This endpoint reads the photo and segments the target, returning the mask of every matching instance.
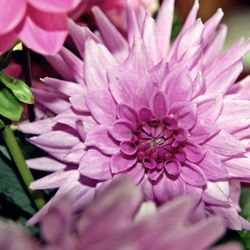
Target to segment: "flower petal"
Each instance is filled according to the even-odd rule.
[[[122,120],[119,120],[115,122],[109,130],[109,132],[112,136],[114,138],[119,141],[126,141],[132,139],[133,133],[132,129],[132,125],[131,124],[127,122]]]
[[[66,0],[60,1],[42,0],[28,0],[29,4],[30,4],[36,8],[44,11],[48,13],[59,13],[68,12],[70,11],[78,5],[81,1],[82,0]]]
[[[222,129],[219,133],[206,143],[206,146],[214,152],[221,155],[228,156],[232,156],[243,153],[246,151],[244,144],[240,141],[230,134],[223,130]]]
[[[104,14],[98,7],[94,7],[93,9],[93,13],[99,29],[102,35],[102,37],[106,45],[112,53],[116,56],[119,61],[124,60],[127,55],[128,51],[128,48],[126,40],[124,38],[111,22],[108,19]]]
[[[127,170],[133,166],[136,162],[138,160],[134,157],[128,157],[120,153],[116,153],[118,154],[113,155],[110,160],[110,164],[111,172],[114,174],[116,174]]]
[[[113,178],[112,177],[109,166],[110,158],[106,156],[105,156],[100,152],[97,150],[93,149],[89,149],[86,153],[81,159],[79,167],[81,168],[79,169],[81,174],[90,178],[98,180],[107,180],[111,178]]]
[[[223,180],[227,179],[229,177],[229,173],[227,169],[224,164],[225,163],[222,163],[218,156],[212,151],[211,150],[207,150],[205,158],[199,163],[199,165],[205,174],[208,180],[214,181]]]
[[[186,185],[181,178],[171,179],[167,177],[167,176],[163,174],[163,175],[160,181],[159,181],[154,185],[153,186],[153,190],[155,199],[159,201],[161,203],[165,202],[169,200],[185,194],[185,189]]]
[[[33,190],[48,189],[52,189],[60,187],[68,178],[75,170],[63,171],[65,170],[60,170],[53,173],[39,179],[35,181],[31,182],[30,187]]]
[[[206,185],[207,184],[207,180],[205,175],[201,169],[201,168],[194,164],[189,163],[189,165],[187,166],[182,167],[182,171],[181,171],[180,175],[184,181],[192,186],[198,187],[202,187]]]
[[[45,55],[51,55],[57,53],[62,47],[67,35],[67,16],[64,14],[51,14],[40,12],[33,8],[29,7],[28,14],[21,25],[15,29],[18,35],[22,42],[30,48],[38,53]]]
[[[239,178],[243,179],[248,178],[250,177],[250,159],[248,158],[234,158],[224,162],[225,165],[230,174],[231,177],[235,178]]]
[[[175,102],[171,107],[171,111],[169,112],[173,113],[174,117],[177,119],[178,123],[181,126],[187,130],[191,129],[195,124],[196,123],[197,109],[195,104],[190,102]]]
[[[172,29],[173,20],[174,6],[174,0],[169,0],[167,1],[163,1],[163,2],[157,16],[156,22],[157,42],[161,45],[160,47],[162,55],[163,56],[165,56],[169,48]]]
[[[165,90],[167,94],[170,104],[174,104],[175,102],[182,101],[188,101],[191,99],[192,95],[193,85],[192,80],[190,74],[185,68],[181,67],[177,67],[175,70],[170,72],[162,84],[163,90]]]
[[[168,111],[168,107],[169,109],[167,102],[166,97],[165,99],[164,93],[159,91],[152,97],[151,102],[151,110],[152,110],[155,117],[155,118],[160,119],[164,118],[167,115]]]
[[[17,36],[15,32],[11,32],[3,35],[0,35],[0,55],[2,54],[11,48],[14,44],[17,38]]]
[[[185,147],[183,149],[186,155],[187,160],[193,162],[197,163],[202,161],[204,158],[206,154],[206,149],[198,144],[190,143],[186,143]]]
[[[13,30],[21,21],[25,14],[27,4],[26,1],[21,0],[14,0],[10,1],[6,0],[2,0],[1,2],[0,15],[0,35],[3,35],[9,32],[13,31]]]
[[[97,90],[93,91],[90,91],[86,93],[85,97],[86,103],[92,115],[95,119],[95,120],[101,124],[107,125],[110,124],[115,121],[116,115],[116,105],[113,98],[108,90]]]
[[[86,146],[91,146],[96,147],[102,151],[103,153],[110,154],[114,154],[118,152],[119,151],[119,147],[117,143],[110,137],[108,129],[104,126],[96,126],[87,133],[86,141],[85,142]]]
[[[38,158],[34,158],[26,160],[26,162],[29,168],[39,170],[50,172],[52,172],[62,170],[66,168],[67,166],[67,165],[59,161],[52,158],[46,157],[40,157]]]

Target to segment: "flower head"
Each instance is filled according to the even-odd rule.
[[[66,13],[75,8],[81,0],[68,0],[64,1],[50,0],[4,0],[1,1],[0,18],[0,53],[3,53],[11,48],[11,47],[18,38],[27,46],[36,52],[47,55],[56,53],[60,50],[67,35],[67,17]]]
[[[177,39],[171,45],[170,38],[173,16],[174,0],[165,0],[155,21],[144,13],[138,21],[135,17],[135,13],[128,4],[128,40],[126,41],[98,8],[93,9],[97,21],[102,39],[92,33],[86,28],[81,29],[71,22],[71,34],[83,60],[64,48],[56,57],[47,58],[50,62],[66,80],[47,78],[42,81],[57,90],[52,92],[35,91],[37,101],[57,114],[55,117],[24,126],[22,130],[39,135],[29,141],[51,154],[53,158],[34,159],[28,162],[31,167],[55,172],[33,183],[31,187],[35,189],[60,187],[56,197],[66,192],[70,193],[76,208],[79,204],[87,203],[96,190],[121,175],[127,175],[133,178],[134,182],[142,188],[145,198],[161,204],[178,196],[186,194],[191,195],[196,205],[193,214],[193,221],[199,220],[215,213],[222,214],[226,219],[229,227],[233,229],[249,228],[249,223],[239,216],[239,203],[240,181],[248,182],[250,177],[248,139],[250,122],[249,77],[234,85],[242,69],[242,58],[249,49],[250,42],[242,39],[225,52],[221,52],[226,32],[225,26],[218,26],[223,14],[220,9],[204,24],[196,17],[199,2],[195,3]]]
[[[163,249],[180,250],[189,248],[195,250],[208,249],[223,233],[225,229],[221,217],[214,216],[207,220],[191,225],[189,221],[192,205],[191,199],[184,197],[178,199],[165,205],[155,213],[139,218],[135,220],[135,216],[138,212],[141,204],[142,193],[132,183],[127,180],[120,180],[115,183],[113,183],[100,195],[96,199],[79,217],[74,218],[70,208],[70,204],[63,199],[54,204],[43,218],[41,224],[41,228],[42,234],[46,242],[45,246],[41,247],[12,225],[0,221],[0,250],[29,249],[49,249],[82,250],[87,249],[96,250],[121,249],[146,250],[159,250]],[[222,249],[235,250],[242,249],[237,244],[229,244],[221,247]]]

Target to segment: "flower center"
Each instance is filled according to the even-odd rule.
[[[177,121],[172,117],[167,117],[161,120],[152,119],[139,126],[134,133],[133,141],[135,145],[137,153],[137,157],[138,161],[142,162],[143,166],[148,169],[162,169],[167,165],[172,162],[182,162],[186,160],[186,156],[183,149],[185,145],[187,138],[188,132],[184,129],[179,127]]]

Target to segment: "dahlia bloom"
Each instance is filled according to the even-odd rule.
[[[128,41],[123,37],[98,8],[93,9],[100,33],[99,37],[86,28],[81,28],[70,22],[70,33],[79,51],[80,58],[64,47],[57,56],[47,58],[65,80],[46,78],[42,81],[54,91],[33,90],[38,102],[55,113],[55,117],[22,126],[23,131],[38,135],[31,138],[30,142],[48,152],[52,156],[29,160],[28,164],[32,168],[53,172],[31,184],[32,189],[59,188],[55,196],[30,222],[35,222],[49,207],[52,200],[60,198],[62,194],[68,193],[75,209],[89,202],[96,191],[106,185],[113,179],[123,175],[130,176],[143,191],[145,199],[156,201],[159,205],[180,195],[190,195],[195,202],[192,220],[197,221],[205,218],[212,214],[223,214],[229,228],[237,230],[250,229],[250,224],[239,215],[240,182],[250,182],[249,138],[250,124],[249,77],[239,83],[235,83],[242,69],[242,58],[249,49],[250,41],[242,39],[226,51],[221,52],[226,34],[226,27],[219,24],[223,14],[220,9],[204,24],[196,17],[199,5],[195,3],[177,39],[171,44],[170,39],[173,16],[174,0],[165,0],[155,21],[144,13],[138,21],[133,10],[128,4]]]
[[[41,231],[47,245],[41,246],[13,225],[0,221],[0,250],[37,250],[42,249],[53,250],[57,249],[64,250],[107,250],[111,249],[122,250],[126,249],[135,250],[157,250],[168,249],[175,250],[190,249],[197,250],[208,249],[223,233],[225,229],[222,218],[217,216],[214,216],[207,220],[191,225],[188,219],[190,215],[192,206],[191,199],[184,197],[179,198],[161,207],[156,213],[134,220],[135,214],[140,213],[139,207],[140,207],[142,195],[139,190],[129,180],[120,180],[110,185],[78,218],[73,218],[70,206],[65,200],[61,200],[53,205],[49,211],[43,218],[41,224]],[[237,250],[241,250],[240,246],[233,244],[226,245],[211,249]]]
[[[0,6],[0,54],[5,52],[12,47],[17,39],[20,39],[26,46],[39,53],[44,55],[57,53],[60,50],[67,35],[67,12],[75,8],[79,4],[80,0],[66,0],[62,1],[54,0],[2,0]]]
[[[80,18],[83,14],[89,13],[92,7],[96,5],[97,6],[109,17],[115,26],[122,30],[126,29],[126,9],[127,1],[125,0],[82,0],[78,7],[73,11],[70,14],[71,17],[76,20]],[[143,7],[147,10],[149,14],[152,13],[157,9],[159,0],[132,0],[131,3],[137,15],[138,14],[140,13],[140,8]]]

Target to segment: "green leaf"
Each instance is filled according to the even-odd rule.
[[[0,144],[0,184],[1,182],[0,189],[0,195],[10,204],[14,204],[12,205],[19,209],[15,211],[18,214],[14,214],[11,216],[18,218],[23,216],[28,217],[35,213],[35,210],[33,205],[20,179],[14,170],[10,156],[8,152],[4,146]]]
[[[17,99],[23,103],[32,104],[34,103],[34,98],[27,84],[26,85],[23,81],[16,79],[15,79],[2,72],[0,72],[0,82],[1,82],[9,89],[10,89]]]
[[[10,91],[4,87],[0,88],[0,115],[10,120],[14,120],[16,121],[20,120],[23,111],[23,107],[22,105]]]
[[[250,220],[250,187],[247,187],[242,189],[240,203],[242,209],[241,211],[241,215],[248,220]],[[245,245],[245,249],[250,249],[250,232],[243,230],[245,231],[239,232],[239,233],[244,242]]]

